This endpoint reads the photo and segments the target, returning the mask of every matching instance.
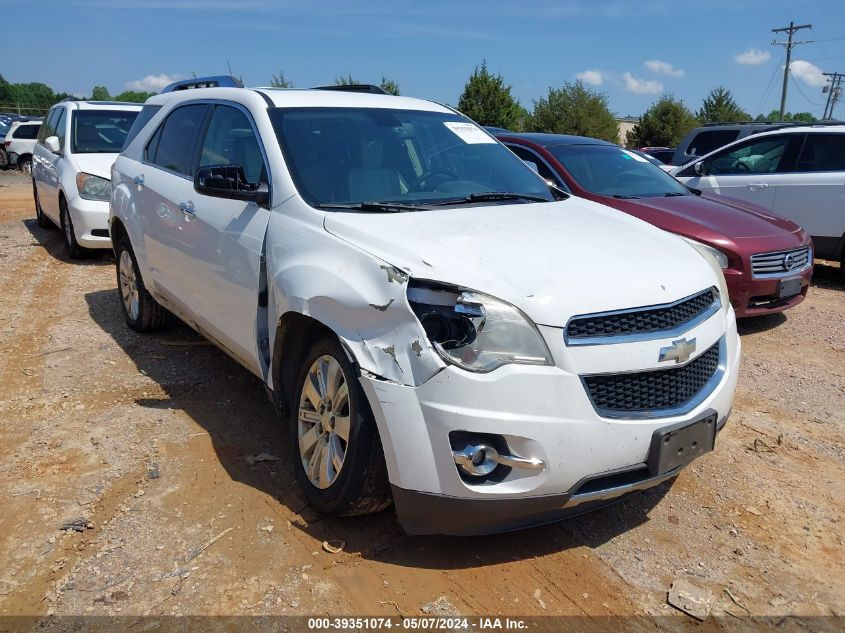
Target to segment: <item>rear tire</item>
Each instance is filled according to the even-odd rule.
[[[65,198],[62,195],[59,200],[60,214],[60,220],[66,251],[70,259],[80,259],[84,257],[88,254],[87,250],[79,245],[76,239],[72,221]]]
[[[18,168],[24,173],[31,174],[32,170],[32,161],[31,157],[27,156],[19,159],[17,163]]]
[[[116,268],[118,292],[121,306],[127,325],[132,329],[138,332],[150,332],[163,328],[168,320],[169,314],[147,291],[140,273],[134,253],[127,239],[123,238],[118,244],[116,251]]]
[[[40,202],[35,181],[33,179],[33,192],[37,223],[40,228],[49,228],[54,226],[52,222],[46,216],[43,212]]]
[[[313,343],[303,359],[290,402],[290,445],[295,474],[310,505],[319,513],[336,516],[352,516],[374,513],[389,507],[392,501],[382,447],[376,424],[353,367],[338,341],[332,337],[322,337]]]

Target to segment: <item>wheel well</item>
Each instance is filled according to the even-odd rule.
[[[317,320],[305,315],[294,312],[288,312],[281,317],[277,326],[271,366],[273,373],[273,394],[274,402],[280,413],[285,417],[289,412],[289,402],[300,365],[312,342],[322,336],[336,336],[332,330]]]
[[[124,226],[120,220],[116,217],[112,219],[109,227],[110,235],[113,246],[113,250],[116,252],[118,244],[123,238],[129,236]]]

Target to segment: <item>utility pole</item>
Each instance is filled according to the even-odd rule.
[[[835,106],[842,94],[842,90],[841,84],[845,74],[836,72],[830,73],[825,72],[823,75],[830,77],[830,84],[823,87],[823,92],[828,95],[822,120],[832,119]]]
[[[812,24],[796,25],[791,21],[789,27],[772,29],[772,32],[777,33],[784,32],[788,34],[788,38],[787,42],[772,41],[772,45],[783,45],[786,49],[786,61],[784,71],[783,83],[779,119],[783,121],[785,111],[789,73],[792,49],[799,44],[812,43],[809,41],[793,41],[793,34],[801,29],[812,28]]]

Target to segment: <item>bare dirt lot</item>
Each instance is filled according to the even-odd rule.
[[[73,263],[65,257],[59,232],[36,227],[29,179],[2,173],[0,187],[0,615],[338,614],[613,615],[684,616],[665,604],[671,582],[682,578],[713,595],[712,615],[743,622],[751,616],[845,615],[845,290],[836,265],[817,265],[809,299],[789,313],[742,323],[743,368],[733,414],[714,451],[696,462],[673,483],[585,516],[550,526],[487,538],[406,537],[389,511],[376,516],[344,520],[324,519],[311,512],[293,484],[280,424],[258,380],[180,324],[159,335],[141,336],[125,328],[118,302],[113,261],[109,254]],[[281,459],[255,462],[248,457],[263,453]],[[344,547],[335,554],[324,549],[324,540]]]

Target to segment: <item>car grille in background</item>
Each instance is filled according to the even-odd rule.
[[[659,413],[663,410],[680,408],[691,401],[702,390],[718,369],[720,358],[720,343],[718,342],[685,366],[633,373],[585,376],[582,378],[591,401],[600,414],[616,414],[647,411]]]
[[[579,339],[598,337],[631,335],[672,330],[694,319],[705,312],[717,301],[718,293],[712,288],[672,304],[609,313],[574,317],[568,324],[566,330],[567,340],[577,343]]]
[[[752,255],[751,260],[753,275],[756,277],[768,277],[781,276],[788,273],[802,270],[810,264],[811,250],[808,246],[800,249],[794,250]]]

